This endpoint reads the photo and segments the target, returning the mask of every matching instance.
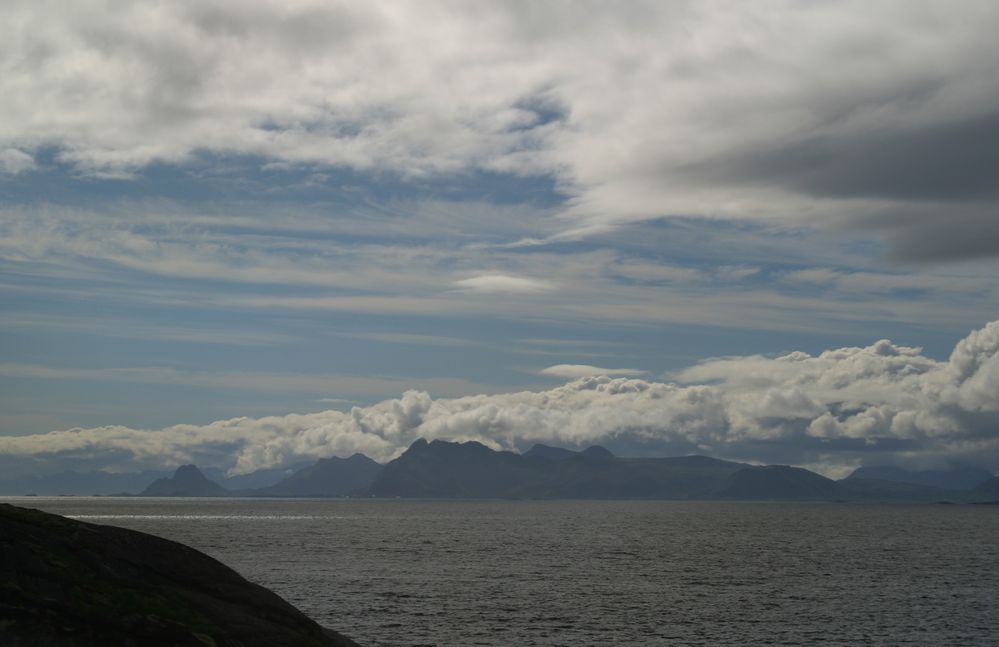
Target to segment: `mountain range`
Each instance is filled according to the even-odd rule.
[[[838,482],[805,469],[780,465],[759,466],[696,455],[664,458],[621,458],[599,445],[578,451],[538,444],[526,452],[495,451],[478,442],[427,441],[420,438],[396,459],[383,466],[360,453],[346,458],[333,457],[294,466],[298,469],[271,469],[225,479],[219,470],[206,470],[212,479],[193,465],[180,466],[173,475],[151,472],[128,475],[73,474],[57,475],[47,487],[39,476],[27,483],[45,495],[47,488],[81,485],[87,490],[65,494],[113,493],[128,489],[146,496],[338,497],[431,498],[757,500],[930,501],[970,502],[999,500],[999,478],[980,468],[959,465],[948,470],[912,471],[890,466],[862,467]],[[16,484],[0,482],[0,494],[10,491]]]

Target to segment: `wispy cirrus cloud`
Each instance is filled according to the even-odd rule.
[[[487,392],[497,388],[457,378],[382,376],[261,372],[214,372],[181,370],[162,366],[85,368],[31,364],[1,363],[0,376],[25,379],[68,380],[82,382],[117,382],[176,385],[262,392],[289,392],[307,394],[344,394],[371,399],[397,393],[413,386],[437,393],[460,394]]]

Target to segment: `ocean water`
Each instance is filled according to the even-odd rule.
[[[742,645],[999,645],[999,506],[879,505],[696,502],[468,501],[52,498],[34,497],[5,500],[93,522],[124,526],[177,540],[210,554],[254,581],[275,591],[310,616],[367,646]]]

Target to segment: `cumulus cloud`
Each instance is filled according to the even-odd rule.
[[[999,252],[996,235],[935,238],[942,206],[961,215],[965,232],[994,221],[996,151],[991,142],[999,126],[999,54],[993,35],[999,9],[993,2],[965,1],[958,10],[941,2],[773,2],[763,8],[743,3],[464,3],[439,0],[416,3],[204,0],[172,3],[111,2],[82,6],[33,1],[9,2],[0,34],[0,150],[54,150],[58,159],[84,173],[123,175],[156,161],[181,163],[202,151],[260,156],[276,164],[341,166],[414,178],[484,172],[551,177],[567,197],[565,229],[580,232],[602,231],[621,222],[678,214],[762,218],[781,216],[825,220],[845,214],[893,231],[903,256],[933,256],[935,239],[947,255]]]
[[[578,378],[600,376],[633,376],[646,374],[647,371],[637,369],[621,368],[605,368],[588,365],[566,364],[561,364],[548,367],[539,371],[540,375],[550,376],[574,379]]]
[[[814,356],[799,351],[778,357],[747,356],[710,360],[681,372],[676,383],[610,376],[585,376],[549,390],[435,399],[425,392],[407,391],[401,397],[350,410],[254,419],[238,418],[202,426],[180,425],[154,431],[115,426],[61,431],[0,439],[0,455],[55,461],[65,465],[102,460],[113,468],[166,466],[189,462],[225,467],[235,474],[309,458],[362,452],[380,461],[392,459],[418,437],[480,441],[494,448],[525,449],[534,441],[579,448],[599,442],[625,454],[706,453],[729,458],[821,466],[832,474],[862,463],[894,462],[922,466],[939,465],[956,459],[994,469],[999,465],[999,320],[962,339],[946,362],[926,357],[919,349],[881,340],[868,346],[832,349]]]

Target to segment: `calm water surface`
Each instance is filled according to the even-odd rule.
[[[34,497],[5,500],[94,522],[128,527],[173,539],[202,550],[276,592],[321,623],[342,631],[367,646],[568,645],[731,645],[761,644],[999,645],[999,507],[690,502],[561,502],[57,498]]]

